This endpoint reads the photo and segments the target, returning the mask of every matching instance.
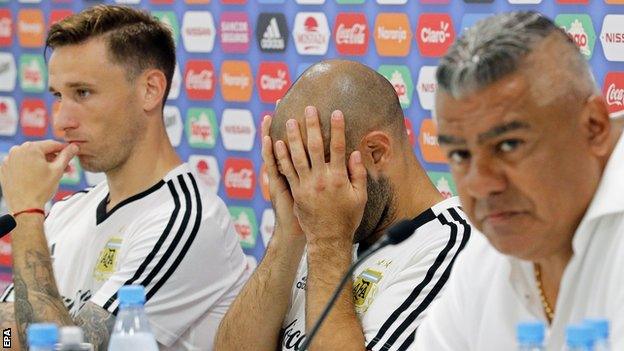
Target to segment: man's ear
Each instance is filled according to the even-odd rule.
[[[167,80],[165,74],[161,71],[157,69],[150,69],[142,73],[140,79],[141,89],[140,93],[143,100],[143,109],[146,111],[151,111],[155,109],[161,109],[161,106],[167,85]]]
[[[612,127],[606,103],[603,97],[599,95],[594,95],[589,97],[583,110],[581,125],[590,148],[595,155],[601,157],[608,155],[611,148],[611,140],[610,136]]]
[[[362,155],[362,159],[367,169],[372,173],[376,173],[381,171],[387,167],[392,160],[394,151],[390,137],[386,132],[380,131],[374,131],[365,135],[361,140],[359,145],[359,149]]]

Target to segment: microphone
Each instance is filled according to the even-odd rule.
[[[417,228],[418,224],[410,220],[402,220],[387,230],[386,234],[382,238],[363,253],[350,267],[343,277],[323,311],[320,317],[318,318],[310,332],[299,349],[301,351],[306,351],[320,328],[323,322],[327,317],[341,292],[343,287],[348,280],[352,278],[353,271],[366,259],[379,250],[389,245],[396,245],[402,242],[411,236]]]
[[[0,216],[0,238],[4,237],[6,235],[12,231],[16,226],[16,222],[14,218],[9,214],[4,214],[6,215]]]

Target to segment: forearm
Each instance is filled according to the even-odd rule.
[[[306,333],[307,335],[321,314],[325,306],[351,264],[352,258],[352,246],[350,242],[332,241],[334,242],[308,245],[308,275],[306,297]],[[312,350],[364,350],[365,340],[360,322],[355,312],[352,295],[353,280],[349,279],[345,285],[333,308],[322,325],[309,349]]]
[[[72,325],[73,322],[61,298],[57,288],[53,272],[50,254],[43,231],[43,217],[34,215],[23,215],[17,218],[18,224],[12,235],[13,259],[13,274],[15,294],[15,300],[14,304],[15,318],[21,342],[25,344],[26,327],[31,323],[42,322],[56,323],[58,325]]]
[[[216,339],[215,346],[216,350],[276,350],[283,320],[287,312],[292,291],[292,286],[303,251],[305,244],[304,237],[292,237],[282,234],[277,227],[264,258],[231,306],[221,323]]]

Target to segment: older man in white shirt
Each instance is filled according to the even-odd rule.
[[[515,329],[518,322],[535,319],[543,320],[548,326],[546,350],[561,350],[565,342],[565,327],[589,317],[603,317],[610,320],[612,350],[624,350],[624,140],[611,122],[605,102],[593,79],[589,66],[572,41],[550,20],[533,12],[518,12],[494,16],[479,23],[455,43],[441,61],[437,74],[439,89],[435,100],[440,145],[448,156],[463,207],[472,222],[488,239],[475,240],[458,260],[444,295],[438,300],[417,332],[416,351],[511,350],[515,349]]]

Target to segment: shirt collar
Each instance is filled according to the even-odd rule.
[[[624,138],[620,137],[608,161],[603,173],[597,189],[591,202],[584,216],[576,230],[573,240],[573,249],[576,254],[581,252],[588,244],[592,235],[585,235],[581,234],[585,228],[591,228],[595,220],[608,215],[618,213],[624,212]]]

